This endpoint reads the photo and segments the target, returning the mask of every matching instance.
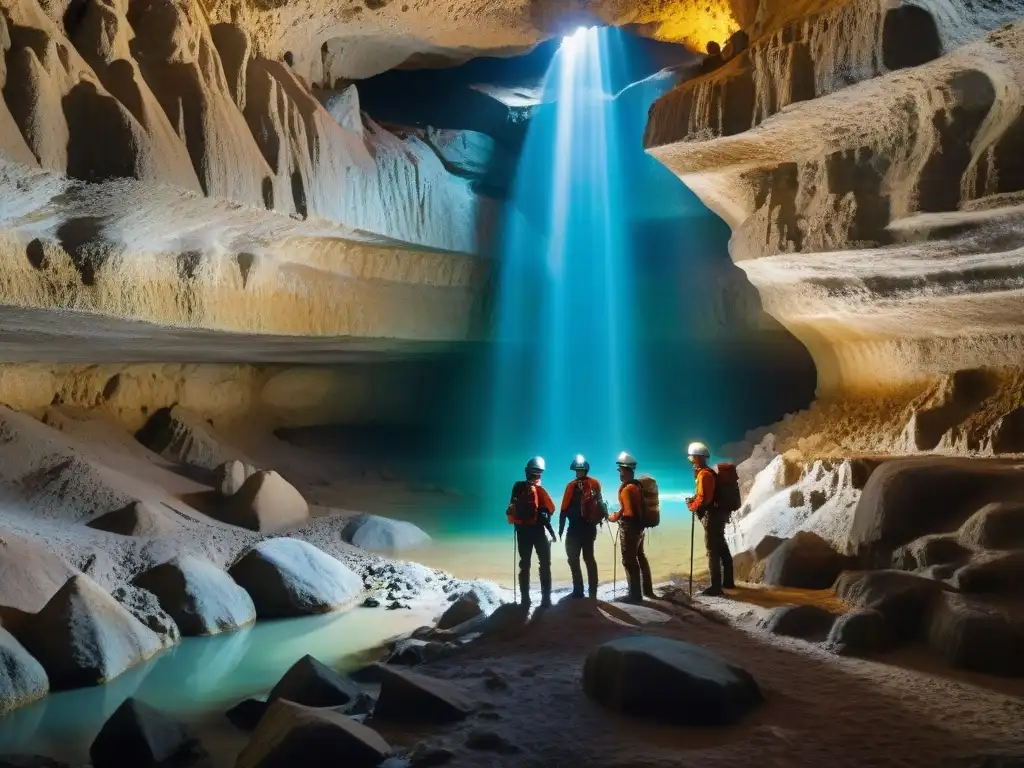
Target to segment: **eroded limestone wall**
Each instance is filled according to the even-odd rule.
[[[807,345],[819,370],[819,394],[881,391],[965,369],[988,366],[1019,367],[1024,359],[1024,153],[1024,28],[1012,20],[1024,17],[1024,3],[1002,0],[968,4],[924,2],[912,6],[875,0],[853,0],[772,30],[720,70],[678,87],[653,106],[645,140],[650,152],[671,169],[732,226],[731,255],[760,292],[765,308]]]

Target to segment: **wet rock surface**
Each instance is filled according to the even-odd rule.
[[[755,679],[745,670],[706,648],[680,641],[654,637],[629,637],[611,641],[595,647],[587,655],[583,671],[583,687],[587,696],[618,713],[688,725],[727,725],[735,723],[764,700]]]

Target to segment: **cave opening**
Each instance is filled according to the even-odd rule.
[[[598,478],[614,482],[614,456],[623,448],[635,453],[671,496],[681,500],[693,483],[681,450],[693,438],[719,447],[810,403],[815,387],[814,365],[804,347],[763,311],[756,290],[729,257],[730,230],[676,176],[643,150],[643,135],[650,105],[676,84],[697,74],[701,59],[682,46],[658,43],[617,28],[582,27],[512,59],[478,59],[451,69],[391,71],[358,84],[361,104],[374,119],[488,133],[498,145],[492,169],[479,188],[504,200],[501,226],[492,236],[487,256],[495,262],[493,288],[483,319],[488,339],[450,358],[436,393],[421,477],[458,489],[474,501],[474,514],[459,517],[459,529],[475,534],[501,532],[508,485],[520,475],[526,458],[541,453],[555,469],[549,482],[558,487],[560,471],[579,451],[589,456]]]

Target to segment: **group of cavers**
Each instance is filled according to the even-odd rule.
[[[638,603],[655,596],[650,565],[645,552],[646,532],[660,524],[660,503],[657,483],[651,476],[637,476],[637,460],[624,451],[616,460],[620,484],[618,491],[618,509],[610,514],[599,482],[589,474],[591,465],[582,455],[577,456],[570,466],[576,477],[566,485],[559,509],[559,540],[563,538],[573,584],[572,598],[585,598],[580,558],[586,565],[588,596],[593,599],[597,597],[598,573],[594,552],[599,527],[606,522],[617,524],[621,559],[628,583],[628,591],[622,601]],[[726,526],[732,513],[740,507],[740,493],[735,465],[720,463],[713,469],[709,466],[710,452],[703,443],[692,443],[688,448],[688,458],[694,469],[696,492],[685,503],[704,529],[711,584],[702,593],[709,596],[722,595],[723,589],[734,588],[732,557],[726,541]],[[514,483],[506,514],[508,522],[514,526],[518,561],[518,579],[522,605],[528,606],[531,601],[529,589],[532,556],[537,553],[543,607],[550,605],[552,584],[551,567],[551,544],[557,540],[551,524],[555,511],[555,503],[542,485],[542,477],[546,469],[544,458],[537,456],[529,460],[525,468],[525,480]]]

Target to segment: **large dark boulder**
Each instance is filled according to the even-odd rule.
[[[450,629],[483,615],[483,610],[480,605],[479,597],[475,590],[470,590],[456,599],[442,615],[436,625],[438,629]]]
[[[329,709],[307,707],[285,700],[279,700],[271,704],[255,729],[255,733],[236,761],[236,768],[333,768],[340,766],[348,768],[372,768],[380,764],[391,751],[391,747],[378,733],[347,716]]]
[[[374,719],[404,722],[437,723],[451,722],[463,719],[476,709],[478,704],[452,683],[423,675],[381,665],[377,668],[381,677],[380,695],[373,713]]]
[[[704,647],[680,641],[651,636],[634,636],[622,638],[596,646],[588,653],[583,670],[583,686],[587,696],[615,712],[687,725],[703,726],[734,724],[764,699],[751,673]]]
[[[294,664],[282,677],[269,693],[268,702],[283,699],[311,707],[335,707],[347,705],[358,697],[360,692],[355,683],[326,666],[310,655],[306,655]]]
[[[807,605],[780,606],[769,612],[759,623],[760,628],[772,634],[797,638],[815,642],[823,640],[827,637],[836,618],[834,614],[817,606]]]
[[[906,572],[893,570],[877,571],[852,571],[842,573],[835,583],[835,589],[838,596],[854,607],[876,609],[884,616],[889,626],[893,640],[909,640],[918,638],[923,632],[925,619],[932,604],[949,587],[942,582]]]
[[[172,617],[182,633],[187,636],[208,635],[235,629],[256,620],[256,612],[251,597],[225,572],[210,562],[196,557],[182,556],[156,566],[140,574],[133,580],[134,584],[155,594],[164,610]]]
[[[957,538],[957,534],[931,534],[917,539],[896,550],[893,556],[893,565],[896,569],[911,571],[939,565],[951,564],[964,561],[970,557],[971,551],[962,545]]]
[[[1007,602],[946,592],[935,602],[929,618],[927,638],[929,646],[941,655],[952,666],[973,671],[1002,676],[1015,677],[1024,675],[1024,616],[1019,602]]]
[[[967,547],[979,549],[1013,549],[1024,548],[1024,503],[1016,502],[999,502],[985,505],[964,522],[957,534],[960,543]]]
[[[850,549],[874,562],[873,558],[889,560],[892,552],[902,545],[927,534],[955,532],[983,504],[997,501],[1024,500],[1024,475],[1009,462],[956,458],[922,457],[892,460],[883,463],[870,477],[856,506],[849,539]]]
[[[89,754],[94,768],[123,768],[127,766],[186,766],[198,761],[203,755],[197,740],[193,738],[181,724],[150,706],[134,698],[127,698],[115,711],[105,723],[91,745]]]
[[[874,609],[866,608],[852,611],[841,616],[834,623],[825,642],[825,647],[838,655],[861,656],[884,650],[888,644],[889,640],[887,623],[882,613]]]
[[[1024,596],[1024,550],[999,552],[987,552],[978,555],[969,563],[958,569],[952,576],[952,585],[964,592],[973,593],[1001,594],[1012,596]]]
[[[763,583],[770,585],[811,589],[826,589],[831,587],[846,564],[846,559],[832,548],[826,541],[816,534],[802,530],[777,547],[765,560]]]

